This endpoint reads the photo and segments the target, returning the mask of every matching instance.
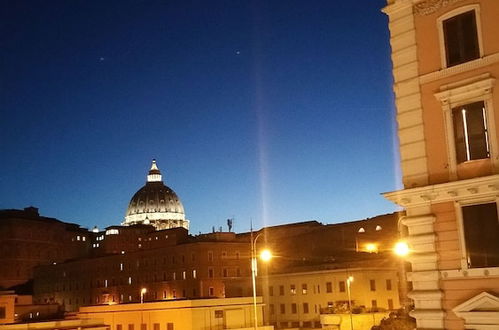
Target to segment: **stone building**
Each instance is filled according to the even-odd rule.
[[[384,12],[389,16],[399,141],[404,190],[384,194],[386,198],[404,207],[407,215],[401,220],[402,229],[407,232],[407,240],[413,253],[407,258],[413,267],[407,278],[414,285],[410,297],[414,300],[415,310],[411,313],[417,320],[417,328],[446,329],[499,329],[499,228],[497,207],[499,186],[499,148],[498,139],[499,115],[495,113],[499,106],[499,93],[496,86],[496,78],[499,74],[499,0],[389,0]]]
[[[24,284],[33,279],[33,271],[36,266],[57,263],[87,255],[91,242],[91,233],[75,224],[66,223],[53,218],[40,216],[37,208],[29,207],[22,210],[0,210],[0,259],[2,263],[0,270],[0,287],[5,289]]]
[[[349,313],[349,298],[352,307],[364,311],[376,312],[381,311],[400,309],[397,268],[379,267],[367,267],[339,268],[321,269],[317,267],[307,270],[302,270],[264,276],[261,280],[263,287],[263,295],[265,303],[265,315],[270,324],[278,328],[313,328],[322,327],[320,315]],[[350,297],[348,293],[347,280],[350,276],[352,280],[350,287]],[[347,323],[347,319],[341,323]]]

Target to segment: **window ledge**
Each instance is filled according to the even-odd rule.
[[[450,270],[440,271],[441,278],[446,279],[453,279],[472,278],[495,277],[499,276],[499,267],[490,267],[486,268],[474,268],[466,269]]]
[[[422,75],[419,79],[421,84],[429,83],[430,82],[448,77],[457,74],[477,69],[491,64],[499,61],[499,53],[495,53],[487,56],[470,61],[457,65],[432,72]]]

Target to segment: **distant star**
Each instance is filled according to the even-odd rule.
[[[99,57],[101,58],[98,60],[103,61],[106,59],[104,57]]]

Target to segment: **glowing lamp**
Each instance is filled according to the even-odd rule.
[[[370,253],[376,253],[378,252],[378,248],[377,244],[373,243],[367,243],[365,246],[365,250]]]
[[[407,243],[403,241],[399,241],[401,242],[397,242],[394,247],[393,250],[395,254],[402,257],[406,256],[411,252]]]
[[[266,249],[265,249],[261,251],[260,255],[260,259],[265,262],[267,262],[271,260],[273,256],[270,250]]]

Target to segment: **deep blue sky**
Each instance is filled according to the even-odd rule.
[[[381,192],[397,189],[399,180],[394,137],[394,113],[387,19],[380,11],[385,0],[341,1],[169,1],[44,1],[0,0],[0,208],[21,208],[30,205],[39,206],[41,214],[91,227],[103,227],[121,222],[130,198],[143,184],[152,158],[156,158],[166,184],[175,190],[183,202],[193,233],[225,225],[226,218],[235,217],[235,231],[248,230],[251,218],[256,227],[314,219],[327,223],[355,220],[393,211],[395,207],[381,196]]]

